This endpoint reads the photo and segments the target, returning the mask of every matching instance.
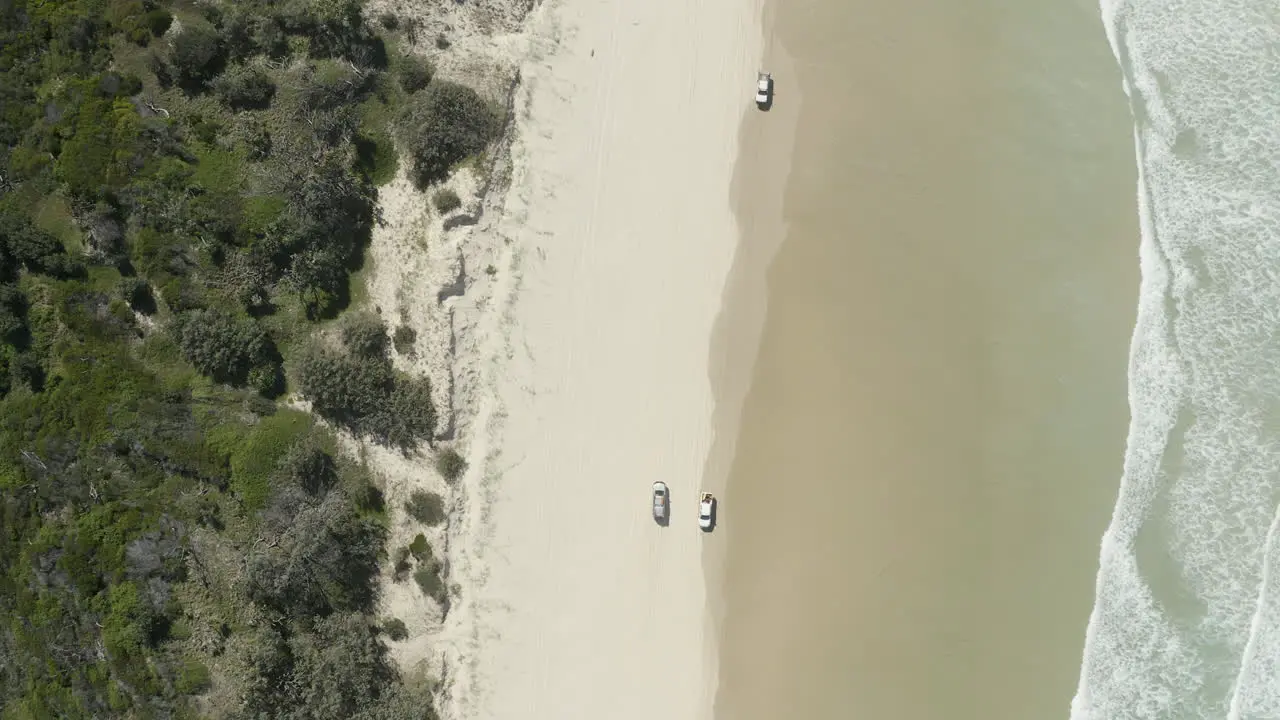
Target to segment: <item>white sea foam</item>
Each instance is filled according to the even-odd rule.
[[[1095,605],[1089,624],[1079,686],[1070,711],[1073,720],[1115,720],[1125,718],[1280,718],[1280,555],[1277,508],[1280,497],[1280,6],[1272,0],[1102,0],[1102,19],[1121,68],[1134,111],[1141,221],[1141,300],[1129,361],[1131,424],[1119,500],[1102,546]]]

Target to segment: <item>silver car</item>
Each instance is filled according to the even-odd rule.
[[[652,498],[653,516],[656,522],[664,525],[667,523],[669,515],[669,494],[667,486],[663,482],[659,481],[652,484]]]

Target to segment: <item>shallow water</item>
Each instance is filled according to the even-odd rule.
[[[767,272],[767,315],[721,512],[727,545],[718,716],[723,720],[766,718],[1015,719],[1065,717],[1076,685],[1101,536],[1115,500],[1127,423],[1125,365],[1137,291],[1137,226],[1131,125],[1116,66],[1093,3],[1046,0],[901,0],[778,2],[771,45],[794,56],[795,76],[780,77],[778,102],[799,101],[800,127],[783,204],[788,233]],[[768,139],[772,113],[752,113],[743,132]],[[750,205],[766,182],[744,178],[740,202]],[[768,244],[750,221],[743,242]]]

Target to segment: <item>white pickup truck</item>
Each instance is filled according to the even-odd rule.
[[[755,98],[757,106],[762,109],[766,108],[772,103],[773,89],[773,81],[771,73],[759,72],[757,81]]]
[[[702,530],[707,531],[711,531],[714,527],[715,523],[716,505],[716,500],[713,494],[709,492],[703,492],[700,497],[699,506],[699,525]]]

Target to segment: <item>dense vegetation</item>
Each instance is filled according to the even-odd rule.
[[[435,422],[428,386],[391,370],[387,327],[367,315],[344,316],[375,216],[376,187],[396,173],[399,142],[419,183],[437,182],[465,157],[482,151],[497,129],[497,115],[467,88],[434,80],[429,65],[398,53],[397,23],[383,19],[378,32],[365,23],[358,0],[242,0],[213,4],[143,0],[9,0],[0,4],[0,559],[0,718],[432,718],[427,690],[397,674],[382,638],[403,638],[404,623],[374,619],[378,564],[416,559],[423,591],[443,598],[438,565],[424,539],[395,559],[385,549],[385,509],[365,470],[337,452],[334,439],[305,414],[277,405],[287,390],[299,390],[321,416],[366,436],[405,447],[431,438]],[[413,512],[437,521],[438,502],[416,499]],[[396,346],[413,346],[412,332],[396,331]]]

